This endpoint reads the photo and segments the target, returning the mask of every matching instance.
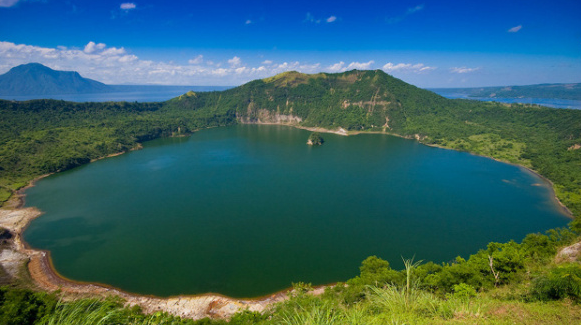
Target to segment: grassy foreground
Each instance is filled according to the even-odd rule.
[[[405,270],[392,270],[388,262],[373,255],[362,262],[359,276],[325,289],[323,294],[313,295],[311,285],[300,283],[295,284],[288,300],[274,305],[263,313],[245,311],[237,313],[229,321],[207,319],[197,320],[183,319],[160,312],[150,315],[144,315],[138,307],[126,308],[123,301],[117,298],[64,301],[56,294],[6,287],[0,288],[0,324],[263,324],[524,324],[572,324],[581,322],[581,265],[578,259],[555,259],[556,252],[564,246],[578,241],[580,236],[565,228],[541,234],[530,234],[520,243],[492,243],[466,260],[459,257],[452,263],[436,264],[404,259]]]

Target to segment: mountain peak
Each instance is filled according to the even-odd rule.
[[[90,79],[84,78],[76,71],[61,71],[52,69],[39,63],[29,63],[14,67],[3,75],[0,75],[0,95],[8,96],[33,95],[53,95],[106,92],[110,91],[110,87],[102,83]]]

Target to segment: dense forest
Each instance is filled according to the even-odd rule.
[[[14,192],[38,176],[71,168],[108,155],[138,148],[141,142],[160,137],[187,135],[204,128],[242,123],[277,123],[334,130],[341,128],[350,132],[380,132],[418,139],[421,143],[470,152],[529,167],[553,182],[557,197],[578,217],[581,213],[581,111],[526,105],[446,99],[431,92],[407,84],[380,71],[353,71],[343,73],[307,75],[289,72],[220,92],[188,93],[163,103],[76,103],[53,100],[37,100],[22,102],[0,101],[0,202],[7,201]],[[520,243],[492,243],[466,260],[461,258],[443,265],[405,260],[406,270],[392,270],[388,262],[372,256],[362,263],[360,276],[328,289],[320,296],[309,295],[309,285],[297,283],[290,299],[264,314],[246,312],[238,314],[232,319],[231,324],[270,323],[309,324],[427,323],[442,322],[463,315],[467,323],[522,322],[510,310],[517,310],[531,319],[568,322],[581,320],[581,310],[571,307],[581,299],[581,268],[576,260],[556,265],[554,258],[559,248],[578,240],[581,223],[577,217],[569,229],[552,230],[545,234],[531,234]],[[103,324],[195,323],[163,314],[146,316],[136,309],[125,309],[119,301],[80,300],[67,303],[52,295],[25,290],[3,289],[0,293],[0,319],[10,319],[4,324],[59,324],[56,318],[69,319],[68,323],[81,323],[78,319],[110,315]],[[499,307],[512,308],[507,312],[494,314]],[[222,321],[203,320],[196,323],[218,323]]]

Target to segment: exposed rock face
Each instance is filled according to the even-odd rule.
[[[248,109],[248,116],[236,116],[240,123],[247,124],[277,124],[294,125],[298,124],[302,122],[302,118],[291,114],[281,114],[277,112],[273,112],[265,109],[261,109],[255,110],[252,107]]]
[[[578,243],[568,246],[562,249],[561,250],[557,255],[556,260],[557,263],[562,262],[573,262],[577,260],[581,257],[581,242],[578,242]]]

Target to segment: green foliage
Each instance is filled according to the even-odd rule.
[[[0,205],[4,202],[6,202],[12,195],[12,191],[9,190],[4,188],[0,187]]]
[[[307,143],[311,145],[322,145],[324,142],[324,140],[318,132],[314,132],[312,133],[311,133],[308,139]]]
[[[263,116],[290,115],[300,118],[302,125],[359,131],[378,131],[419,138],[424,143],[462,150],[528,166],[554,182],[555,195],[577,215],[581,214],[581,150],[570,149],[581,143],[581,111],[447,99],[407,84],[380,71],[354,71],[337,74],[306,75],[295,72],[255,81],[223,92],[191,93],[163,103],[75,103],[51,100],[39,100],[23,102],[0,101],[0,202],[38,176],[71,168],[110,154],[131,150],[141,142],[160,137],[186,135],[202,128],[232,124],[238,121],[256,122]],[[499,290],[494,286],[516,285],[533,277],[531,296],[541,300],[559,299],[565,296],[578,301],[581,275],[577,264],[555,267],[538,275],[530,274],[529,269],[541,269],[550,262],[558,248],[574,241],[581,230],[581,221],[575,219],[570,230],[558,229],[542,234],[531,234],[521,243],[494,243],[466,259],[459,257],[452,263],[440,265],[429,263],[421,265],[408,260],[404,271],[393,270],[388,262],[373,255],[362,262],[359,276],[328,290],[319,298],[308,293],[311,287],[302,283],[295,285],[295,294],[270,314],[243,312],[233,317],[232,324],[245,324],[265,322],[295,324],[362,323],[390,323],[437,322],[459,314],[479,317],[480,305],[472,303],[475,291]],[[220,324],[224,321],[204,319],[195,322],[180,319],[163,313],[144,315],[137,310],[123,308],[117,301],[82,300],[72,303],[58,302],[53,296],[4,288],[0,290],[0,324],[32,324],[83,323],[85,319],[104,324]]]
[[[235,123],[235,117],[232,112],[209,108],[203,109],[181,108],[165,103],[118,103],[114,102],[100,103],[76,103],[52,100],[36,100],[24,102],[0,101],[0,115],[4,118],[0,119],[0,203],[6,200],[13,191],[27,184],[31,180],[41,175],[69,169],[87,163],[92,160],[112,154],[127,151],[138,146],[140,142],[164,136],[177,136],[191,133],[197,129]]]
[[[355,278],[353,282],[347,282],[350,284],[355,282],[362,285],[372,285],[381,286],[390,283],[400,282],[403,278],[401,274],[391,268],[388,262],[375,256],[370,256],[361,263],[360,270],[360,276]]]
[[[246,325],[255,324],[267,320],[270,315],[266,313],[262,314],[258,312],[253,312],[247,310],[234,314],[231,318],[229,324],[234,325]]]
[[[560,265],[549,270],[548,273],[536,278],[532,285],[531,294],[534,298],[541,300],[549,300],[560,299],[568,297],[576,301],[581,300],[581,265],[574,263],[569,263],[571,264]]]
[[[297,283],[292,283],[292,288],[291,295],[302,295],[308,292],[313,290],[312,284],[310,283],[299,282]]]
[[[346,286],[339,284],[333,290],[335,294],[339,295],[344,302],[348,304],[351,304],[364,299],[367,291],[366,287],[370,285],[381,287],[387,284],[401,283],[403,281],[404,277],[402,273],[392,269],[388,262],[375,256],[370,256],[361,263],[360,270],[360,275],[346,282]]]
[[[42,293],[34,293],[28,290],[14,289],[10,289],[3,287],[0,290],[0,325],[23,325],[34,324],[42,318],[52,313],[57,300],[52,296]]]
[[[7,191],[15,190],[37,176],[71,168],[103,156],[136,148],[138,143],[159,137],[188,134],[200,128],[232,124],[238,121],[253,122],[280,114],[301,119],[300,125],[359,131],[379,131],[411,137],[419,137],[422,142],[480,154],[530,167],[552,181],[558,198],[576,215],[581,214],[581,150],[568,150],[581,142],[581,111],[514,104],[509,105],[465,100],[450,100],[408,84],[381,71],[353,71],[343,73],[308,75],[290,72],[262,80],[253,81],[239,87],[219,92],[204,92],[180,96],[164,103],[75,103],[51,100],[40,100],[24,102],[0,101],[0,187],[0,199],[8,197]]]
[[[467,284],[463,283],[456,285],[454,285],[453,289],[454,293],[453,293],[452,297],[458,299],[465,301],[467,301],[471,298],[476,297],[476,290],[471,286]]]

